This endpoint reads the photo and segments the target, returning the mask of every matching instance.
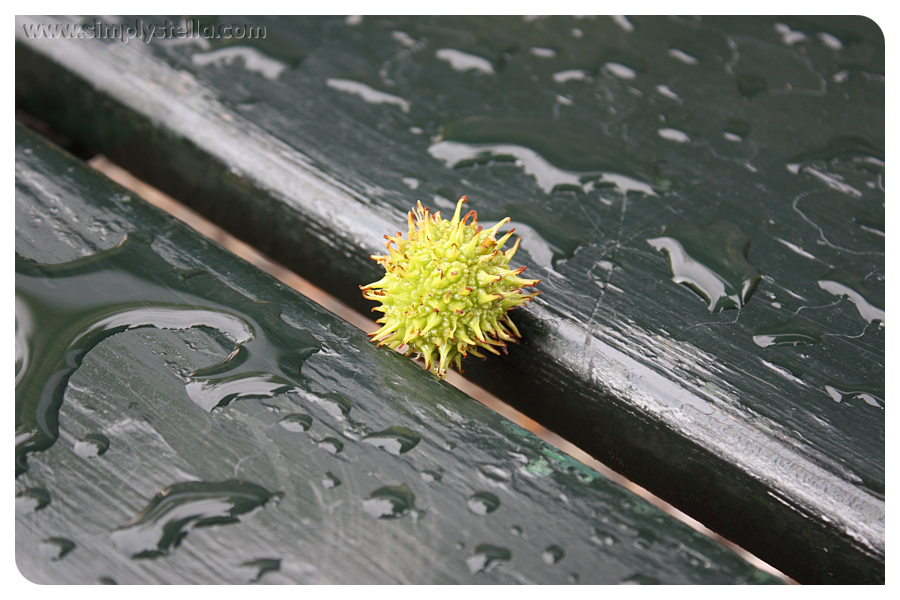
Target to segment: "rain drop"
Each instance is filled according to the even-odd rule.
[[[545,564],[549,565],[553,565],[562,560],[565,555],[565,553],[563,549],[556,545],[551,545],[544,550],[541,556]]]
[[[388,486],[374,491],[363,502],[363,510],[371,516],[380,519],[393,519],[400,518],[410,513],[414,508],[414,495],[406,485]]]
[[[415,447],[421,440],[420,436],[410,429],[402,426],[394,426],[380,432],[370,434],[364,437],[362,441],[381,449],[392,455],[396,456],[407,452]]]
[[[488,544],[481,544],[476,547],[471,555],[466,560],[466,564],[471,574],[474,574],[482,571],[489,572],[495,568],[499,563],[509,561],[511,557],[511,553],[508,549]]]
[[[285,416],[279,421],[279,425],[285,429],[292,432],[305,432],[312,426],[312,419],[309,415],[298,413],[293,413]]]
[[[108,450],[110,443],[109,439],[105,436],[101,434],[88,434],[76,441],[73,448],[74,452],[79,456],[86,459],[95,458],[102,455]]]
[[[500,505],[500,502],[496,495],[487,492],[477,492],[468,498],[467,505],[470,511],[478,515],[484,515],[495,512]]]

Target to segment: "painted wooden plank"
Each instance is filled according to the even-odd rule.
[[[364,334],[136,197],[36,135],[16,125],[16,463],[16,561],[22,575],[39,583],[450,583],[768,583],[776,580],[543,442],[398,355],[369,345]]]
[[[884,124],[883,35],[866,19],[499,19],[448,19],[245,19],[267,27],[267,39],[234,44],[193,38],[136,43],[28,39],[23,27],[50,20],[19,20],[16,94],[22,107],[165,189],[353,305],[368,309],[356,287],[379,277],[367,255],[379,251],[382,235],[403,228],[404,213],[418,199],[442,209],[465,192],[484,222],[510,215],[524,240],[518,257],[544,293],[515,317],[526,338],[504,358],[463,365],[476,381],[625,474],[801,581],[883,581],[884,566]]]

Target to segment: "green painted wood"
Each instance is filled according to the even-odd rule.
[[[808,582],[878,582],[884,579],[884,41],[878,26],[863,18],[524,19],[387,17],[350,21],[340,18],[235,20],[266,25],[267,39],[239,44],[199,40],[155,40],[150,43],[26,38],[24,26],[49,19],[20,19],[17,31],[17,101],[24,110],[118,161],[358,308],[369,309],[356,287],[380,277],[367,255],[382,249],[382,235],[404,228],[405,212],[418,200],[445,210],[463,193],[484,222],[510,215],[524,242],[517,257],[541,283],[539,300],[514,314],[525,340],[505,357],[464,364],[468,375],[524,412],[796,578]]]
[[[16,562],[23,576],[37,583],[562,583],[768,583],[777,581],[456,390],[397,354],[376,348],[356,329],[131,194],[18,124],[16,128],[16,444]]]

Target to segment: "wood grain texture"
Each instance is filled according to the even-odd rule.
[[[883,37],[872,21],[752,18],[591,20],[451,19],[382,18],[353,25],[339,19],[266,19],[267,40],[238,46],[199,41],[132,43],[26,39],[19,23],[16,94],[21,107],[104,153],[358,308],[368,309],[356,287],[380,277],[367,255],[379,251],[382,235],[402,228],[405,212],[418,198],[440,209],[465,192],[484,223],[510,215],[524,239],[518,258],[541,283],[539,301],[513,314],[526,339],[504,358],[463,365],[472,378],[530,416],[802,582],[883,581],[884,521],[884,122]],[[679,249],[674,240],[707,272],[668,258]],[[730,296],[741,309],[709,310]],[[259,65],[283,66],[274,75]]]

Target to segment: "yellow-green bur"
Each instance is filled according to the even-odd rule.
[[[468,353],[483,358],[480,348],[499,355],[498,349],[522,336],[506,312],[536,296],[541,292],[524,293],[523,288],[534,286],[539,281],[518,277],[526,268],[510,269],[509,262],[518,248],[520,237],[510,250],[503,251],[502,247],[512,234],[512,230],[495,240],[496,231],[510,219],[504,219],[485,231],[477,223],[477,213],[473,210],[460,219],[462,205],[467,202],[467,195],[458,201],[452,221],[442,219],[439,211],[433,214],[419,202],[408,216],[409,233],[406,240],[399,231],[393,236],[385,236],[388,255],[375,255],[370,257],[386,268],[386,275],[379,281],[360,287],[366,299],[380,301],[382,305],[372,310],[385,313],[377,322],[383,326],[370,335],[373,342],[396,350],[404,346],[406,355],[414,353],[423,357],[427,369],[443,379],[450,364],[461,370],[461,361]]]

